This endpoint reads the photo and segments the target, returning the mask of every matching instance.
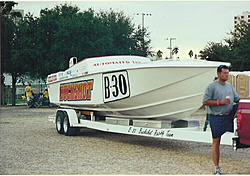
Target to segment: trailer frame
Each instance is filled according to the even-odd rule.
[[[91,111],[90,110],[89,115],[85,115],[81,114],[81,112],[74,109],[67,109],[59,108],[54,115],[50,115],[47,119],[51,122],[56,123],[56,128],[59,134],[64,134],[68,136],[75,136],[77,131],[81,128],[87,128],[106,132],[110,132],[131,135],[160,138],[180,140],[184,141],[188,141],[208,143],[212,143],[212,138],[211,131],[205,131],[201,126],[177,128],[173,127],[167,128],[158,128],[140,127],[132,125],[107,124],[105,119],[109,117],[103,117],[95,116],[95,112]],[[221,144],[226,145],[232,145],[234,150],[245,146],[240,144],[239,139],[237,132],[237,120],[235,117],[234,122],[234,132],[227,132],[222,136],[221,140]]]

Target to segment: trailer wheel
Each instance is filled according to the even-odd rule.
[[[64,118],[63,122],[63,126],[64,134],[67,136],[75,136],[76,132],[76,128],[72,127],[70,127],[70,125],[69,120],[67,114]]]
[[[63,123],[64,116],[65,116],[63,112],[58,112],[56,116],[56,128],[58,133],[60,134],[64,134]]]

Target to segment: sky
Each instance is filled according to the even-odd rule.
[[[146,27],[150,33],[151,44],[152,50],[156,52],[160,49],[163,53],[163,58],[169,57],[169,50],[170,42],[169,38],[175,38],[172,42],[172,47],[178,47],[179,49],[177,56],[181,58],[189,58],[188,52],[191,50],[198,55],[200,50],[204,49],[208,42],[223,42],[224,39],[231,37],[228,33],[234,29],[234,16],[241,15],[246,11],[250,11],[250,1],[103,1],[56,1],[14,1],[19,3],[14,9],[23,9],[25,14],[29,12],[39,17],[40,10],[46,8],[53,9],[56,5],[65,4],[65,3],[78,6],[83,11],[92,8],[96,12],[103,10],[108,10],[111,8],[118,12],[123,11],[125,15],[132,18],[132,22],[136,25],[142,25],[142,13],[147,14],[152,14],[144,17],[144,27]],[[140,15],[133,15],[138,13]]]

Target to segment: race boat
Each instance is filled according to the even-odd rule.
[[[231,63],[216,62],[194,59],[179,60],[175,59],[168,59],[156,61],[152,61],[148,58],[139,56],[123,55],[117,56],[107,56],[103,57],[87,58],[77,63],[76,57],[70,58],[69,69],[48,75],[47,82],[50,102],[64,108],[69,108],[81,111],[93,112],[100,116],[121,118],[142,119],[157,119],[162,120],[175,121],[186,118],[196,111],[201,107],[203,94],[206,86],[213,80],[216,75],[216,69],[221,64],[229,66]]]

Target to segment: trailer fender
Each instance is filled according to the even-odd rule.
[[[71,109],[59,109],[58,108],[57,113],[59,112],[63,112],[67,114],[69,121],[71,127],[77,126],[78,122],[78,118],[76,113],[75,110]]]

